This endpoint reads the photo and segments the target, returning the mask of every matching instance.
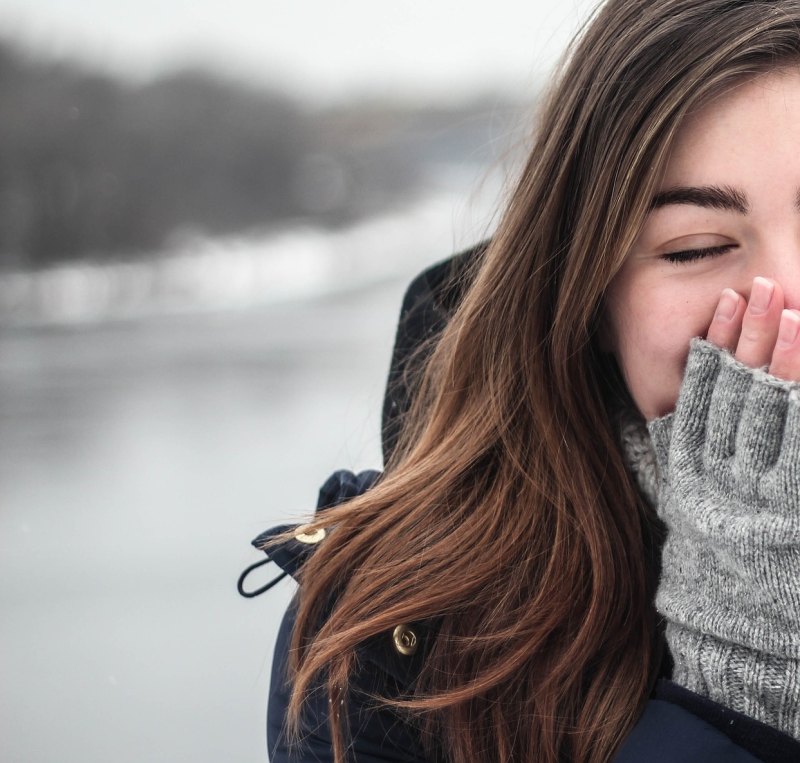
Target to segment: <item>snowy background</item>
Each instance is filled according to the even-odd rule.
[[[234,584],[240,571],[258,557],[248,544],[261,530],[312,511],[319,486],[333,469],[380,467],[380,408],[401,295],[418,270],[490,234],[505,178],[519,157],[532,107],[557,53],[588,11],[588,3],[503,2],[472,6],[441,0],[397,5],[354,0],[332,3],[292,0],[106,3],[99,0],[0,0],[0,321],[0,759],[5,763],[265,761],[264,717],[273,635],[292,590],[290,581],[252,602],[237,597]],[[218,110],[221,82],[261,115],[277,97],[303,133],[285,183],[276,169],[273,207],[228,209],[240,188],[213,185],[237,155],[227,154],[205,175],[192,169],[184,187],[162,172],[207,125],[182,133],[183,94],[200,92]],[[161,119],[150,120],[133,138],[126,129],[162,95],[179,140],[161,145]],[[139,136],[146,139],[144,158],[124,162],[116,152]],[[205,149],[209,160],[232,140],[217,122]],[[255,187],[273,177],[268,163]],[[192,196],[192,184],[214,192]],[[144,166],[140,187],[130,178]]]

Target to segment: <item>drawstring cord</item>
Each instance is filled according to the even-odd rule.
[[[246,598],[254,598],[269,590],[289,574],[287,571],[284,571],[266,584],[260,588],[253,591],[249,591],[245,590],[244,585],[246,579],[251,572],[260,567],[272,561],[268,556],[267,558],[253,564],[246,568],[239,577],[237,584],[237,589],[240,595]]]

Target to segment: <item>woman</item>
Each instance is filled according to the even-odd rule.
[[[284,532],[270,554],[301,581],[278,646],[270,709],[273,728],[288,718],[287,732],[271,736],[274,760],[397,761],[581,761],[654,760],[651,741],[658,736],[666,759],[738,760],[800,759],[800,454],[798,412],[800,293],[800,1],[609,0],[578,38],[541,110],[533,147],[493,241],[443,293],[458,303],[434,346],[413,369],[413,400],[384,473],[329,498],[353,498],[322,512],[292,540]]]

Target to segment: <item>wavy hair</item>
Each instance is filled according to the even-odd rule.
[[[293,691],[289,714],[297,725],[307,692],[321,679],[337,706],[356,672],[359,647],[405,622],[433,623],[421,673],[411,694],[378,699],[415,716],[439,740],[450,763],[502,761],[599,763],[609,760],[637,719],[658,666],[653,598],[652,517],[623,460],[612,411],[626,395],[615,361],[600,348],[604,296],[643,225],[679,126],[687,113],[750,76],[796,63],[800,56],[800,0],[612,0],[600,8],[572,44],[541,107],[530,156],[508,198],[506,212],[459,305],[426,361],[399,444],[380,482],[365,495],[318,515],[313,525],[335,527],[303,569],[292,648]],[[333,716],[336,761],[344,761],[348,733]]]

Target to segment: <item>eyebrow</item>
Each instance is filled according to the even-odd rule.
[[[734,211],[746,215],[749,211],[749,203],[745,194],[740,190],[727,186],[712,186],[688,187],[676,187],[667,189],[656,194],[651,203],[651,210],[674,204],[693,205],[709,208]]]

